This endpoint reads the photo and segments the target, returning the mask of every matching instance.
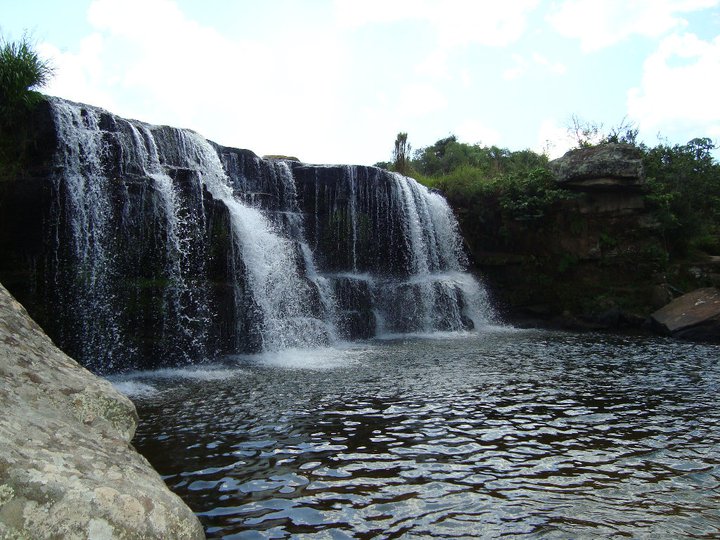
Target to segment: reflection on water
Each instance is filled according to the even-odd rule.
[[[131,375],[115,382],[135,399],[142,419],[134,444],[164,476],[168,484],[199,514],[209,537],[250,538],[315,537],[319,538],[496,537],[588,538],[603,537],[707,538],[720,536],[720,364],[720,347],[656,339],[498,331],[456,338],[401,340],[306,353],[305,363],[298,361],[300,353],[231,359],[222,366]]]

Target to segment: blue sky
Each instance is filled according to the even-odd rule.
[[[307,162],[368,164],[389,159],[396,133],[406,131],[414,149],[454,133],[464,142],[562,154],[570,144],[565,133],[572,115],[610,127],[626,119],[638,125],[641,139],[652,145],[658,142],[681,143],[700,135],[720,140],[720,0],[441,0],[90,0],[84,1],[0,0],[0,31],[6,39],[17,39],[28,29],[43,56],[52,60],[58,72],[44,92],[106,108],[117,114],[150,122],[190,128],[221,144],[251,149],[259,154],[292,154]]]

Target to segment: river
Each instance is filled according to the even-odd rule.
[[[133,444],[161,473],[170,487],[199,515],[209,538],[496,538],[505,537],[552,538],[708,538],[720,536],[720,347],[679,342],[660,338],[515,330],[497,327],[474,333],[388,338],[333,348],[225,358],[219,363],[115,376],[112,381],[135,401],[142,421]]]

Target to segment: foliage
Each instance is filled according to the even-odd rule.
[[[47,82],[52,74],[52,69],[47,61],[41,60],[31,46],[28,37],[24,36],[19,42],[9,42],[0,37],[0,183],[13,178],[22,170],[28,157],[28,149],[34,144],[32,128],[28,122],[31,111],[44,97],[34,90]]]
[[[477,230],[482,222],[509,220],[541,220],[557,202],[573,195],[557,186],[548,168],[547,157],[528,150],[513,151],[495,146],[470,145],[460,142],[453,134],[416,151],[408,167],[408,173],[427,186],[442,190],[453,205],[460,210],[461,217],[478,223],[470,227]],[[664,144],[651,148],[637,142],[638,128],[625,120],[607,130],[601,124],[587,123],[574,116],[572,130],[580,147],[611,143],[632,144],[642,150],[647,180],[645,197],[647,204],[659,224],[665,239],[665,248],[671,255],[682,256],[691,248],[700,249],[712,254],[720,254],[720,165],[713,157],[714,144],[709,138],[696,138],[683,145],[671,146]]]
[[[451,135],[416,151],[410,165],[412,176],[425,185],[442,190],[451,202],[458,206],[471,209],[475,217],[481,220],[491,218],[487,213],[498,210],[512,219],[525,220],[537,219],[543,216],[549,207],[559,200],[567,197],[566,192],[557,187],[547,167],[547,157],[528,150],[514,152],[494,146],[471,145],[459,142],[455,136]]]
[[[603,124],[583,120],[578,115],[572,115],[566,129],[569,137],[575,141],[577,148],[586,148],[591,147],[599,143],[602,137],[601,133],[603,128]]]
[[[638,127],[624,119],[618,125],[605,130],[603,124],[585,121],[574,115],[568,127],[568,133],[575,141],[578,148],[588,147],[608,143],[623,143],[635,146],[643,152],[646,175],[646,200],[660,226],[665,239],[666,249],[675,256],[684,256],[693,247],[715,254],[720,254],[719,244],[720,230],[720,167],[711,153],[716,148],[709,138],[696,138],[683,145],[660,144],[652,148],[638,142]]]
[[[644,162],[647,176],[648,192],[647,198],[663,230],[668,247],[673,252],[682,255],[693,245],[712,250],[716,243],[708,240],[720,236],[720,166],[713,157],[711,152],[715,147],[709,138],[696,138],[683,145],[670,146],[663,144],[646,150]]]
[[[628,121],[627,117],[623,118],[617,126],[610,127],[606,132],[603,123],[598,123],[584,120],[576,115],[572,115],[567,126],[567,131],[568,135],[575,143],[577,148],[588,148],[599,144],[614,143],[621,143],[630,144],[636,146],[639,132],[637,125]]]
[[[513,173],[504,178],[500,185],[500,205],[512,218],[523,220],[532,220],[542,218],[550,207],[559,201],[571,197],[568,192],[558,187],[549,169],[537,167],[524,174]]]
[[[42,96],[33,90],[42,86],[48,82],[53,73],[53,69],[47,61],[40,58],[30,43],[29,39],[26,34],[20,41],[10,42],[0,38],[0,121],[5,127],[10,126],[17,121],[18,117],[31,108],[41,100]]]
[[[438,140],[432,145],[416,151],[412,165],[415,171],[423,175],[434,177],[451,173],[460,167],[469,166],[478,169],[485,177],[494,177],[506,173],[526,171],[535,167],[547,165],[547,158],[528,150],[515,152],[495,146],[486,147],[479,145],[471,145],[459,142],[455,135]]]

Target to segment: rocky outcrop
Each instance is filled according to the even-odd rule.
[[[644,171],[641,151],[636,147],[625,144],[603,144],[597,146],[572,150],[560,158],[553,161],[550,165],[558,183],[567,188],[591,191],[626,190],[639,191],[644,183]]]
[[[651,319],[654,326],[663,333],[679,338],[692,340],[720,342],[720,290],[714,287],[709,287],[693,291],[678,298],[652,314]]]
[[[191,539],[204,537],[203,530],[197,518],[183,502],[167,488],[162,479],[130,444],[138,420],[134,405],[106,381],[93,375],[59,350],[7,291],[0,285],[0,453],[0,539],[64,539],[157,538]]]
[[[467,210],[463,210],[464,201],[450,200],[458,210],[462,229],[475,261],[507,319],[517,324],[544,324],[556,320],[555,326],[574,328],[622,328],[639,326],[656,307],[652,294],[666,279],[661,273],[666,263],[667,252],[642,190],[645,179],[641,153],[635,148],[622,144],[606,144],[597,147],[574,150],[550,163],[556,186],[565,191],[568,196],[546,207],[542,216],[532,219],[518,219],[501,211],[495,201],[489,200]]]

